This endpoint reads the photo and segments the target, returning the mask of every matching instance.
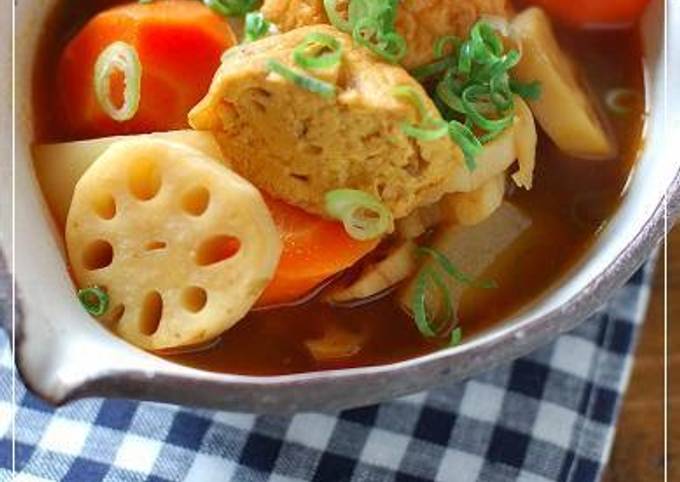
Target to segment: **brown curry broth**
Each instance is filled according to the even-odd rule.
[[[496,261],[483,278],[495,280],[499,288],[492,290],[468,290],[462,300],[459,313],[465,336],[471,336],[515,313],[536,298],[568,271],[582,256],[606,221],[618,205],[632,166],[638,154],[644,122],[644,106],[641,100],[630,115],[609,116],[621,150],[618,159],[609,161],[588,161],[576,159],[562,153],[540,132],[534,190],[528,192],[514,188],[508,199],[523,210],[532,218],[533,226]],[[372,303],[349,309],[328,306],[318,298],[298,306],[251,313],[210,348],[166,357],[175,362],[212,371],[260,375],[279,374],[379,364],[399,361],[437,350],[441,345],[425,341],[415,328],[412,320],[397,305],[391,295]],[[638,27],[618,30],[578,31],[560,28],[559,32],[562,43],[571,50],[587,74],[597,95],[602,99],[609,88],[632,88],[643,96],[643,68]],[[69,2],[70,7],[56,14],[43,42],[45,55],[37,65],[35,104],[40,121],[36,127],[39,141],[67,140],[54,101],[54,78],[46,72],[54,72],[55,60],[68,37],[97,10],[123,2],[110,0],[103,2]],[[321,336],[331,323],[361,334],[365,340],[362,349],[354,355],[334,362],[318,362],[309,353],[304,342]]]

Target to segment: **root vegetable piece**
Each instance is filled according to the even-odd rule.
[[[357,279],[349,285],[335,289],[325,298],[329,303],[346,303],[370,298],[392,288],[411,276],[417,267],[416,256],[417,245],[409,239],[400,243],[383,259],[374,264],[367,266]]]
[[[74,138],[91,138],[108,135],[143,133],[187,127],[187,113],[206,91],[213,75],[219,66],[222,53],[237,42],[227,21],[200,2],[185,0],[156,0],[152,2],[132,2],[103,11],[88,21],[68,44],[62,53],[56,73],[56,88],[54,94],[59,96],[59,104],[68,135]],[[141,65],[140,95],[139,108],[131,119],[121,122],[114,120],[103,110],[96,97],[94,85],[95,65],[101,53],[114,42],[124,42],[135,49]],[[123,77],[117,68],[110,82],[110,98],[117,107],[122,104],[123,90]]]
[[[523,47],[523,57],[513,71],[518,80],[525,82],[540,81],[543,90],[539,99],[529,103],[538,122],[561,150],[572,155],[583,158],[611,158],[616,152],[616,145],[606,129],[596,103],[585,80],[580,76],[574,63],[558,44],[549,18],[541,8],[530,8],[518,15],[512,22],[512,28]]]
[[[469,226],[481,223],[492,215],[501,206],[506,190],[506,180],[504,174],[499,174],[474,191],[467,193],[456,193],[445,196],[440,202],[441,209],[445,220],[451,223]]]
[[[181,144],[198,150],[207,155],[226,163],[212,133],[190,130],[180,130],[133,136],[114,136],[90,140],[41,145],[35,146],[33,150],[35,170],[44,195],[48,205],[60,228],[64,228],[74,190],[78,181],[91,164],[115,142],[126,139],[140,139],[147,138],[164,140]]]
[[[435,237],[432,247],[447,257],[452,264],[462,272],[475,279],[482,275],[506,249],[510,247],[531,226],[532,221],[524,212],[505,201],[494,214],[483,222],[474,226],[461,226],[453,225],[446,228]],[[418,274],[399,292],[399,302],[406,312],[412,313],[413,294],[420,274],[423,270],[440,269],[436,261],[427,256]],[[440,319],[445,305],[441,294],[436,287],[429,286],[426,295],[426,311],[432,319]],[[467,289],[480,289],[463,284],[449,276],[444,276],[454,310],[458,307],[463,292]]]
[[[245,316],[274,274],[281,251],[280,237],[262,197],[252,185],[212,159],[193,149],[161,140],[143,138],[115,143],[87,170],[76,186],[66,225],[66,245],[75,278],[79,287],[100,286],[109,293],[111,308],[103,317],[122,337],[145,349],[158,350],[202,343],[219,335]]]

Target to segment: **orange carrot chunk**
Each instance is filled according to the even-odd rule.
[[[214,74],[219,66],[222,53],[237,42],[227,21],[199,2],[188,0],[161,0],[146,4],[134,3],[107,10],[92,18],[68,44],[60,59],[57,75],[58,92],[69,135],[76,138],[139,133],[186,128],[188,111],[206,94]],[[102,52],[114,42],[123,42],[134,48],[141,64],[141,87],[139,107],[132,118],[121,122],[112,119],[102,108],[96,97],[94,83],[95,63]],[[117,105],[123,104],[124,75],[115,70],[110,81],[110,100]]]
[[[282,237],[283,250],[275,276],[259,300],[257,306],[266,306],[296,301],[303,297],[325,280],[353,265],[377,246],[380,240],[362,241],[353,240],[345,231],[341,223],[324,219],[281,201],[265,196],[265,200]]]

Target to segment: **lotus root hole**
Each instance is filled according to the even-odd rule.
[[[207,266],[219,263],[233,257],[240,249],[240,241],[236,238],[226,235],[219,235],[204,240],[199,246],[195,254],[195,261],[200,266]]]
[[[167,248],[167,243],[163,241],[159,241],[155,240],[154,241],[150,241],[145,244],[145,250],[148,251],[154,251],[163,250]]]
[[[141,333],[148,336],[153,335],[158,330],[163,314],[163,299],[159,292],[153,291],[147,294],[144,299],[139,317],[139,328]]]
[[[184,289],[182,296],[182,305],[188,312],[196,313],[200,312],[207,304],[207,293],[205,289],[196,286],[192,286]]]
[[[154,161],[149,159],[142,159],[135,162],[132,167],[129,174],[129,188],[133,196],[142,201],[147,201],[153,199],[158,193],[161,187],[161,175],[158,167]]]
[[[125,305],[121,304],[119,304],[110,311],[109,318],[111,323],[114,324],[118,323],[122,318],[125,312]]]
[[[181,201],[183,210],[187,213],[194,216],[200,216],[207,210],[210,200],[210,193],[208,189],[203,186],[199,186],[191,189],[185,193]]]
[[[101,218],[105,220],[109,220],[115,217],[117,208],[115,200],[111,194],[107,193],[102,193],[95,197],[93,201],[93,207],[96,214]]]
[[[90,243],[85,247],[83,254],[83,264],[86,269],[92,271],[102,269],[108,267],[113,261],[114,254],[112,245],[108,241],[99,239]]]

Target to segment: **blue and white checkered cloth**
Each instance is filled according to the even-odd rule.
[[[16,415],[16,481],[176,481],[199,482],[244,481],[367,481],[542,482],[553,481],[586,482],[598,480],[611,448],[618,409],[629,378],[635,340],[647,306],[651,266],[637,274],[598,314],[578,329],[533,354],[467,381],[383,404],[332,414],[311,413],[280,417],[210,411],[154,403],[93,399],[74,403],[56,410],[35,398],[17,381],[17,407],[11,404],[11,356],[5,335],[0,343],[0,480],[11,479],[10,420]]]

